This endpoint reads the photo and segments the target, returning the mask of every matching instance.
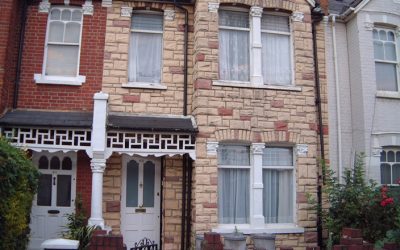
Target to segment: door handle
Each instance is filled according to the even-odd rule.
[[[48,213],[51,214],[58,214],[61,212],[58,210],[48,210]]]

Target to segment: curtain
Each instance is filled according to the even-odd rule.
[[[161,71],[162,49],[162,34],[154,33],[146,33],[132,32],[130,41],[129,62],[129,81],[134,82],[161,83]]]
[[[286,35],[267,33],[262,33],[262,70],[263,74],[264,84],[285,85],[290,85],[292,77],[290,55],[290,36]]]
[[[293,223],[293,185],[292,174],[293,170],[285,170],[263,169],[263,183],[264,187],[263,194],[263,214],[265,218],[265,223]]]
[[[218,174],[218,211],[219,223],[226,224],[244,224],[249,223],[249,199],[250,195],[249,192],[250,186],[250,182],[249,169],[236,169],[220,168]]]

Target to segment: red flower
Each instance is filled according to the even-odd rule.
[[[384,207],[390,204],[393,204],[394,203],[394,199],[392,198],[387,198],[383,199],[380,203],[380,204],[383,208]]]

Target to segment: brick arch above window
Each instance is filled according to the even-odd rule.
[[[249,142],[253,141],[253,139],[255,135],[253,131],[242,129],[223,129],[221,130],[217,130],[215,133],[215,137],[217,141],[245,141]]]
[[[275,143],[282,143],[299,144],[304,142],[299,132],[291,131],[272,131],[258,132],[242,129],[223,129],[221,130],[216,130],[215,135],[216,141],[222,142],[223,141],[233,141],[252,142]]]
[[[261,134],[261,140],[266,143],[277,143],[281,142],[288,143],[296,144],[303,143],[303,140],[300,134],[300,133],[292,131],[266,131]]]

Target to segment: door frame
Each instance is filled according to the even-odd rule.
[[[158,168],[159,177],[158,179],[159,183],[159,187],[158,189],[160,193],[159,197],[158,212],[156,212],[159,218],[159,222],[157,226],[156,232],[159,237],[157,244],[159,245],[159,249],[162,249],[161,243],[162,241],[162,217],[163,219],[162,208],[163,189],[162,180],[163,172],[162,157],[147,156],[143,156],[135,155],[132,156],[125,154],[122,155],[121,176],[121,209],[121,213],[120,217],[121,219],[120,223],[121,229],[121,233],[123,234],[125,230],[123,221],[123,217],[126,212],[126,183],[127,167],[127,163],[131,160],[144,160],[142,161],[150,160],[154,162],[156,169]],[[157,178],[155,180],[157,183]],[[156,172],[157,174],[157,169]]]

